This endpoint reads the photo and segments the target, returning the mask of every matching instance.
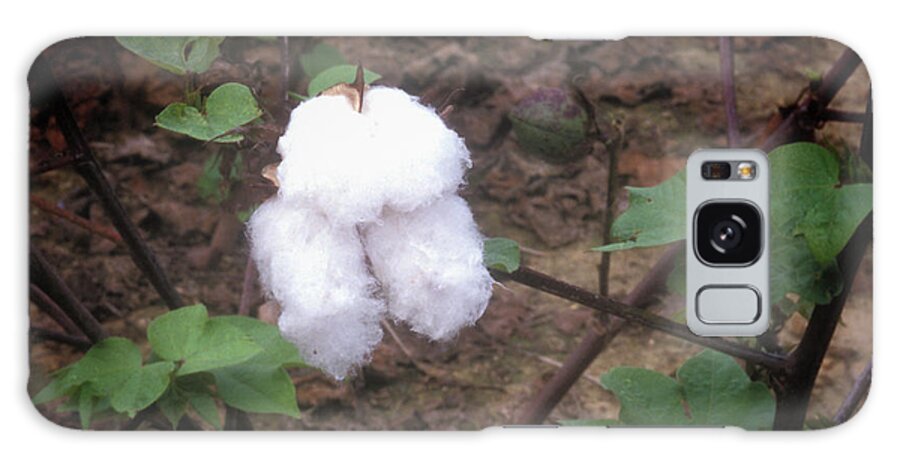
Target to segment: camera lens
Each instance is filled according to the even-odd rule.
[[[763,231],[761,216],[756,206],[746,202],[710,202],[701,206],[695,214],[694,235],[693,239],[695,252],[702,261],[709,265],[749,265],[756,261],[761,252]]]
[[[739,246],[742,238],[742,227],[738,221],[740,218],[734,215],[733,219],[729,219],[718,222],[713,228],[710,234],[713,243],[713,247],[718,251],[724,253]]]

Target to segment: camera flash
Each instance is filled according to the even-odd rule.
[[[756,177],[756,167],[755,163],[749,162],[740,162],[737,167],[737,171],[738,177],[742,180],[750,180]]]

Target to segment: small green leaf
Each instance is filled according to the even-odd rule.
[[[507,238],[498,237],[494,238],[489,238],[484,240],[484,245],[483,258],[484,264],[487,268],[494,269],[508,273],[514,272],[519,268],[521,259],[521,254],[519,246],[517,242]]]
[[[677,371],[676,380],[657,372],[640,368],[622,367],[614,368],[602,377],[603,386],[613,392],[621,404],[619,419],[622,423],[630,425],[667,425],[736,426],[749,430],[771,429],[774,421],[775,399],[764,383],[751,381],[744,371],[730,356],[710,350],[706,350],[686,361]]]
[[[200,416],[204,420],[218,430],[222,429],[221,421],[218,408],[212,396],[208,394],[192,394],[187,398],[191,406]]]
[[[256,365],[285,366],[295,367],[303,365],[297,347],[283,339],[277,327],[263,322],[257,319],[243,316],[222,316],[217,318],[240,330],[261,348],[261,352],[251,358],[246,362]]]
[[[693,424],[708,426],[736,426],[749,430],[763,430],[772,428],[775,412],[775,400],[765,384],[758,382],[752,382],[740,366],[729,356],[715,351],[705,350],[687,361],[678,369],[676,376],[683,387],[686,400],[689,406]]]
[[[185,414],[187,406],[187,399],[181,394],[177,392],[175,388],[170,387],[159,399],[156,404],[163,416],[169,421],[172,426],[173,430],[176,429],[181,419]]]
[[[205,72],[219,55],[219,46],[225,37],[117,37],[116,40],[125,48],[159,67],[176,74],[183,75],[188,72],[197,73]]]
[[[312,97],[316,96],[323,91],[340,83],[353,83],[356,77],[357,65],[344,64],[331,67],[317,74],[310,82],[308,86],[308,95]],[[370,84],[381,78],[381,75],[364,68],[364,80],[366,84]]]
[[[629,208],[615,220],[611,229],[611,236],[620,242],[603,245],[592,250],[605,252],[622,250],[638,247],[647,247],[665,244],[684,239],[686,230],[685,217],[685,204],[686,186],[684,169],[655,187],[627,187],[629,204]]]
[[[93,414],[96,397],[93,390],[90,386],[85,386],[80,388],[78,396],[78,412],[82,429],[89,429]]]
[[[262,349],[240,330],[228,323],[217,318],[208,320],[196,344],[196,350],[186,357],[183,364],[176,374],[181,376],[202,371],[206,371],[240,363],[260,353]]]
[[[162,396],[170,384],[170,375],[176,366],[170,361],[161,361],[144,366],[136,371],[123,383],[110,394],[110,405],[115,411],[125,413],[132,417],[139,411],[149,406]]]
[[[31,399],[36,406],[71,394],[73,390],[78,387],[70,381],[66,381],[66,377],[72,366],[67,366],[54,372],[52,380]]]
[[[222,153],[214,153],[208,157],[204,163],[203,170],[200,177],[197,181],[198,193],[202,198],[215,204],[220,204],[229,197],[231,188],[231,182],[240,179],[243,162],[242,155],[238,152],[232,161],[228,176],[223,175],[222,168]]]
[[[166,107],[156,118],[156,124],[165,129],[184,134],[199,140],[223,143],[233,143],[243,140],[243,135],[229,133],[243,125],[253,121],[260,117],[262,113],[254,96],[248,87],[239,83],[226,83],[215,89],[205,101],[202,114],[196,107],[182,103],[173,103]]]
[[[263,365],[256,365],[249,362],[212,371],[216,378],[217,392],[221,399],[231,406],[248,412],[261,413],[275,413],[287,415],[291,417],[300,417],[296,399],[296,391],[290,377],[283,368]]]
[[[137,346],[129,340],[117,337],[110,337],[97,343],[76,363],[72,365],[64,380],[71,385],[81,385],[91,382],[93,391],[99,395],[108,395],[131,377],[141,366],[141,353]]]
[[[630,425],[681,425],[690,423],[682,404],[682,389],[675,380],[657,372],[645,369],[628,367],[618,367],[612,369],[601,377],[601,382],[604,387],[614,393],[621,405],[619,419],[622,423]]]
[[[335,66],[347,64],[347,61],[338,49],[325,43],[319,43],[309,52],[300,55],[300,61],[303,71],[307,76],[312,77],[319,75],[324,71]]]
[[[164,314],[151,321],[147,329],[147,337],[154,352],[162,359],[172,361],[181,361],[197,350],[198,341],[208,319],[208,314],[204,305],[198,304],[177,309]]]
[[[815,259],[821,264],[828,264],[837,255],[872,208],[872,191],[871,184],[840,185],[840,160],[837,155],[819,145],[811,143],[796,143],[776,148],[769,156],[771,171],[771,182],[774,200],[771,206],[774,227],[786,233],[804,236]]]

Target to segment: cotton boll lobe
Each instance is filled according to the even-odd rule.
[[[336,228],[327,221],[324,215],[309,207],[304,207],[274,196],[255,211],[248,224],[252,247],[252,256],[258,268],[261,282],[270,296],[278,302],[282,309],[278,324],[283,336],[297,346],[304,360],[339,379],[343,378],[353,367],[363,364],[382,337],[380,322],[384,309],[384,302],[372,295],[378,284],[368,271],[360,238],[354,227]]]
[[[279,194],[290,202],[311,204],[326,214],[334,224],[352,224],[376,221],[385,207],[401,212],[411,211],[455,190],[462,181],[465,169],[470,165],[469,153],[460,137],[447,127],[433,109],[420,104],[417,99],[398,89],[383,87],[370,87],[365,93],[361,112],[357,112],[344,95],[320,96],[304,102],[293,111],[287,130],[279,140],[278,150],[283,159],[278,168]]]
[[[443,340],[453,337],[462,327],[474,324],[483,313],[491,295],[492,279],[483,264],[483,243],[467,203],[457,195],[450,195],[408,213],[386,212],[382,222],[368,226],[364,232],[364,242],[376,277],[380,280],[386,298],[389,313],[395,318],[405,321],[415,331],[436,340]]]

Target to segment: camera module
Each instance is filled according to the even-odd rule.
[[[748,202],[709,202],[700,206],[695,214],[694,241],[694,250],[700,260],[709,265],[744,266],[749,265],[756,261],[762,251],[762,225],[760,212],[756,206]]]

